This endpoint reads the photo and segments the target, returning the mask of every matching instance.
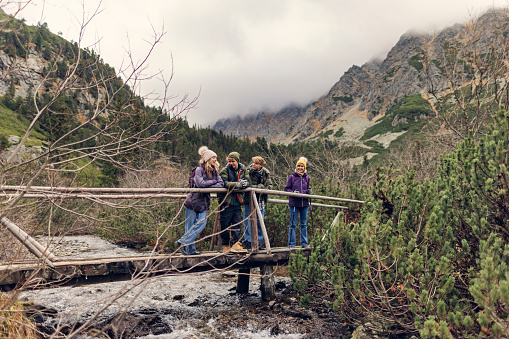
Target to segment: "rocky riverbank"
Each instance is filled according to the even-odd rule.
[[[23,292],[20,297],[24,302],[33,304],[33,313],[40,329],[47,334],[57,331],[68,334],[90,321],[86,330],[76,338],[338,338],[347,337],[348,332],[336,314],[327,309],[306,309],[298,307],[298,301],[291,286],[291,281],[281,269],[276,271],[277,300],[269,302],[261,302],[259,270],[252,270],[249,294],[239,295],[235,293],[237,278],[234,272],[217,272],[188,275],[155,277],[141,281],[121,281],[79,286],[69,286]],[[59,249],[53,249],[75,257],[94,256],[98,247],[102,247],[101,255],[127,255],[129,250],[113,246],[111,252],[104,253],[106,247],[112,246],[97,238],[75,237],[61,240]]]

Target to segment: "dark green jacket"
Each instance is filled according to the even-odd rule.
[[[260,175],[259,176],[250,164],[246,171],[249,176],[251,183],[250,187],[254,188],[267,189],[272,189],[273,185],[272,186],[272,181],[270,177],[270,171],[263,166],[260,171]],[[257,201],[259,202],[263,201],[264,205],[267,205],[268,196],[269,195],[265,194],[256,193]],[[244,193],[244,205],[250,205],[250,200],[251,192]]]
[[[229,190],[234,189],[236,184],[239,180],[246,179],[250,185],[250,180],[248,172],[246,171],[246,167],[242,164],[238,162],[238,166],[237,170],[233,169],[230,165],[225,166],[220,172],[220,175],[223,180],[225,186],[223,186]],[[235,192],[230,192],[226,193],[219,193],[218,196],[219,203],[225,206],[230,205],[241,205],[243,202],[243,194]]]

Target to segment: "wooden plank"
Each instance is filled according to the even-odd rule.
[[[85,279],[82,283],[86,282],[86,278],[96,276],[108,276],[133,274],[141,274],[141,276],[149,276],[161,274],[183,274],[202,271],[225,269],[244,269],[269,265],[284,265],[288,263],[290,252],[289,248],[279,248],[270,255],[264,254],[225,254],[214,252],[204,253],[198,256],[168,255],[126,257],[70,260],[61,260],[54,263],[54,268],[30,262],[26,264],[14,264],[0,265],[0,286],[16,284],[31,277],[39,282],[48,283],[55,281],[62,282],[62,280],[77,279]],[[310,250],[303,250],[304,254],[309,254]]]
[[[335,205],[322,204],[320,203],[310,202],[310,205],[314,207],[321,207],[345,210],[349,208],[345,206]],[[284,204],[288,205],[288,200],[270,199],[268,199],[268,203]]]
[[[75,199],[102,200],[118,200],[141,199],[185,199],[188,195],[164,194],[128,194],[130,195],[122,194],[111,195],[105,194],[98,195],[84,194],[65,193],[55,194],[56,193],[41,194],[28,193],[23,196],[23,199],[60,199],[64,200]],[[17,197],[19,194],[10,194],[0,193],[0,197],[5,198],[11,199]]]
[[[24,186],[0,185],[0,191],[24,191],[27,193],[46,193],[48,194],[57,192],[68,193],[111,193],[134,194],[156,194],[179,193],[199,192],[200,193],[215,193],[226,192],[227,190],[223,188],[99,188],[77,187],[60,187],[38,186],[32,186],[28,188]],[[349,199],[297,193],[273,190],[253,188],[248,188],[244,189],[234,189],[229,192],[246,192],[253,191],[257,193],[282,196],[286,196],[342,202],[364,204],[364,201]]]

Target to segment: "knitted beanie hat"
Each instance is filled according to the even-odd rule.
[[[228,158],[232,158],[236,160],[238,162],[240,162],[240,154],[237,152],[231,152],[228,156]]]
[[[307,164],[308,159],[304,157],[300,157],[296,164],[296,168],[298,164],[303,164],[304,166],[304,170],[306,170]]]
[[[209,161],[212,157],[216,156],[217,158],[217,154],[211,150],[206,146],[201,146],[198,151],[199,155],[202,157],[205,162]]]

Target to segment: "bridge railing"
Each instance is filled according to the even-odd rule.
[[[224,188],[90,188],[84,187],[14,186],[2,185],[0,189],[0,198],[15,199],[21,196],[25,199],[87,199],[96,202],[101,200],[120,199],[185,199],[188,193],[192,192],[205,193],[231,193],[235,192],[251,194],[250,207],[251,243],[253,253],[259,253],[258,234],[258,219],[264,236],[266,254],[272,253],[269,239],[258,201],[255,197],[255,193],[272,195],[304,198],[344,203],[364,204],[364,201],[326,196],[254,188],[236,189],[228,190]],[[4,216],[0,221],[4,226],[35,255],[50,264],[56,257],[34,239]],[[218,228],[219,221],[216,217],[211,245],[211,250],[218,240],[219,235]],[[331,205],[312,202],[311,206],[331,208],[343,210],[349,207],[338,205]],[[269,203],[288,204],[287,200],[268,199]]]

